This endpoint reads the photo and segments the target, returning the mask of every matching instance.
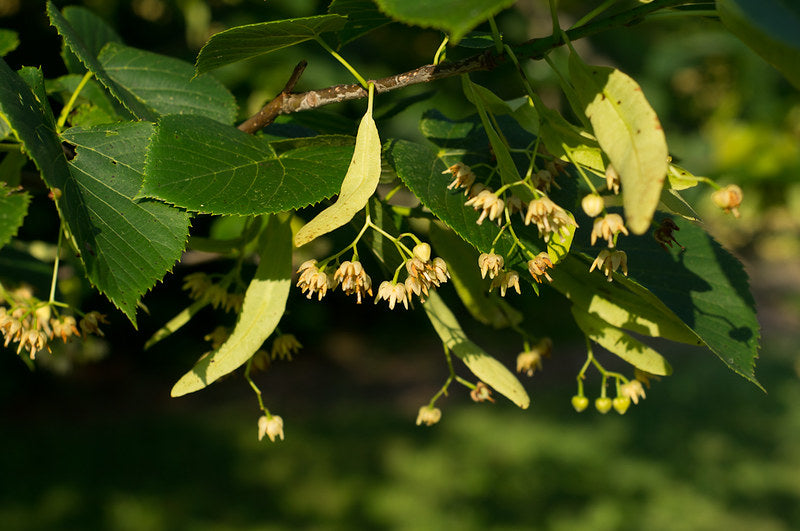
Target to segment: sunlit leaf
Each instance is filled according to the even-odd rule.
[[[483,349],[467,338],[456,318],[441,298],[436,292],[431,292],[423,307],[434,328],[445,346],[454,354],[459,357],[476,377],[509,399],[522,409],[527,409],[530,404],[530,398],[518,379],[498,360],[486,353]]]
[[[213,35],[201,50],[197,58],[196,65],[197,74],[201,74],[228,64],[268,53],[313,39],[323,33],[338,30],[345,26],[347,18],[339,15],[329,14],[316,16],[267,22],[234,27]]]
[[[19,37],[17,32],[7,29],[0,29],[0,57],[4,56],[10,52],[16,49],[19,44]]]
[[[359,126],[354,152],[349,167],[342,183],[338,198],[335,203],[321,212],[298,231],[294,237],[295,245],[299,247],[349,222],[357,212],[364,208],[368,200],[376,190],[381,175],[381,144],[376,125],[372,117],[372,98],[370,98],[368,108]]]
[[[658,203],[668,167],[668,150],[662,126],[639,86],[633,79],[616,69],[586,65],[573,51],[569,60],[572,82],[590,120],[599,144],[620,176],[627,225],[634,234],[642,234],[647,231]]]
[[[237,110],[234,97],[224,86],[210,75],[194,77],[194,69],[191,64],[174,58],[110,42],[103,48],[98,57],[109,76],[121,86],[158,114],[197,114],[231,125],[236,117]]]
[[[247,215],[279,212],[304,207],[331,196],[339,189],[352,155],[352,137],[338,136],[324,136],[269,142],[262,138],[244,133],[236,128],[204,117],[168,115],[161,118],[151,139],[141,196],[156,198],[196,212]]]
[[[517,0],[440,0],[436,2],[431,2],[424,0],[375,0],[382,11],[397,21],[422,27],[439,29],[450,34],[450,43],[455,44],[472,29],[492,16],[514,4]]]
[[[635,367],[648,373],[658,375],[665,376],[672,374],[672,369],[668,362],[659,353],[617,328],[612,326],[592,313],[588,313],[573,305],[572,310],[573,316],[581,329],[590,339],[618,356]]]
[[[260,240],[260,261],[254,277],[247,289],[242,309],[233,332],[218,350],[200,359],[190,372],[184,375],[173,387],[170,395],[177,397],[200,390],[225,375],[235,370],[248,361],[275,329],[284,313],[291,285],[292,266],[291,261],[292,250],[290,220],[281,221],[273,215]]]
[[[64,46],[68,48],[94,76],[101,83],[105,86],[114,97],[123,104],[125,108],[137,118],[148,121],[155,121],[156,117],[155,113],[128,91],[115,82],[104,69],[97,57],[97,52],[92,49],[84,41],[82,37],[54,5],[52,1],[48,0],[47,11],[51,23],[62,37],[64,42]]]

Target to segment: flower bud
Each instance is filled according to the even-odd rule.
[[[595,407],[600,413],[605,414],[611,410],[612,406],[612,399],[607,397],[600,397],[595,400]]]
[[[427,426],[430,426],[439,422],[442,414],[440,409],[432,406],[427,405],[420,408],[418,414],[416,421],[417,426],[424,424]]]
[[[588,407],[589,401],[587,397],[580,395],[576,395],[571,398],[571,403],[574,409],[579,413],[583,411]]]
[[[738,207],[741,203],[743,199],[743,193],[740,187],[734,184],[730,184],[716,191],[712,195],[712,199],[715,204],[726,212],[732,212],[735,217],[739,217]]]
[[[614,398],[612,402],[614,409],[621,415],[625,414],[629,407],[631,403],[631,399],[627,397],[623,396],[619,396]]]
[[[605,204],[603,198],[597,194],[592,193],[584,196],[581,202],[582,208],[587,215],[592,218],[598,216],[603,211]]]
[[[426,263],[430,260],[431,252],[431,248],[429,244],[425,243],[420,243],[413,248],[413,253],[415,257]]]

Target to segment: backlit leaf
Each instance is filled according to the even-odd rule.
[[[175,384],[171,392],[173,398],[200,390],[225,375],[235,370],[248,361],[275,329],[284,313],[291,285],[292,266],[291,261],[292,250],[290,220],[281,221],[274,215],[270,220],[260,239],[260,261],[254,277],[247,289],[242,309],[233,332],[221,347],[214,352],[201,358],[194,367]]]
[[[25,217],[30,199],[30,195],[24,192],[18,193],[6,186],[4,182],[0,181],[0,248],[7,244],[16,234]]]
[[[496,359],[488,354],[479,346],[467,338],[456,318],[441,298],[435,291],[431,291],[428,298],[423,305],[425,312],[443,343],[452,353],[459,357],[476,377],[509,399],[522,409],[527,409],[530,404],[530,398],[524,388],[515,375]]]
[[[294,237],[295,245],[299,247],[349,222],[357,212],[364,208],[368,200],[376,190],[381,175],[381,144],[376,125],[372,117],[372,98],[370,98],[368,108],[359,126],[354,152],[349,167],[342,183],[338,198],[335,203],[321,212],[298,231]]]
[[[586,65],[573,51],[569,60],[571,78],[600,146],[620,176],[627,226],[634,234],[642,234],[647,231],[658,203],[668,167],[668,151],[665,137],[661,124],[638,84],[630,77],[616,69]]]

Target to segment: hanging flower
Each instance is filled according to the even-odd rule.
[[[627,235],[629,234],[624,224],[622,217],[618,214],[608,214],[604,217],[595,219],[590,239],[592,245],[594,245],[598,238],[604,239],[608,241],[608,247],[610,248],[614,246],[613,238],[620,233]]]

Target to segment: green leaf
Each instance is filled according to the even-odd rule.
[[[474,248],[451,231],[443,228],[438,224],[432,224],[429,235],[436,253],[446,261],[453,285],[463,304],[474,318],[479,322],[498,328],[503,328],[514,325],[518,325],[522,320],[522,314],[514,308],[496,293],[489,293],[489,281],[482,278],[477,264],[478,254]]]
[[[154,122],[156,118],[155,113],[133,95],[114,81],[105,70],[97,57],[97,53],[84,42],[82,37],[52,3],[52,1],[48,0],[47,11],[51,23],[62,37],[65,45],[83,64],[109,91],[120,103],[138,119]]]
[[[530,398],[519,380],[501,363],[473,342],[467,338],[456,318],[437,293],[432,291],[423,306],[428,317],[444,345],[465,363],[465,364],[476,377],[505,396],[519,407],[526,410],[530,404]]]
[[[20,151],[12,151],[7,153],[0,163],[0,181],[4,182],[10,187],[18,187],[21,181],[21,171],[24,166],[28,162],[28,158]],[[7,125],[5,121],[0,119],[0,124]]]
[[[640,342],[618,328],[612,326],[594,314],[588,313],[573,305],[572,313],[577,323],[586,336],[592,340],[637,368],[654,375],[665,376],[672,374],[672,369],[668,362],[656,351]]]
[[[383,12],[397,21],[426,28],[435,28],[449,33],[451,43],[456,44],[471,30],[494,15],[514,4],[516,0],[440,0],[436,2],[431,2],[424,0],[375,0],[379,7]]]
[[[541,118],[540,129],[540,134],[542,141],[549,152],[556,157],[566,162],[583,165],[601,172],[605,169],[602,153],[596,139],[588,135],[566,120],[558,112],[546,107],[541,101],[537,109]]]
[[[668,167],[668,150],[662,126],[639,86],[633,79],[618,70],[606,67],[588,66],[573,52],[569,57],[570,74],[578,96],[585,107],[585,114],[590,120],[599,144],[620,176],[627,225],[634,234],[643,234],[648,230],[660,197]]]
[[[339,48],[355,40],[372,31],[392,22],[392,20],[384,15],[379,11],[371,0],[333,0],[329,6],[328,13],[345,16],[347,17],[347,21],[343,28],[336,32]]]
[[[688,202],[674,189],[663,189],[660,200],[663,207],[662,210],[681,216],[691,221],[698,221],[700,220],[699,216]]]
[[[151,109],[160,114],[195,114],[204,116],[226,124],[233,124],[237,114],[236,102],[232,94],[219,82],[208,74],[194,79],[194,68],[191,64],[181,60],[110,42],[100,52],[99,59],[109,76]]]
[[[30,200],[30,195],[24,192],[18,193],[6,186],[4,182],[0,182],[0,249],[4,246],[16,235],[17,231],[22,224],[26,214]]]
[[[241,312],[234,329],[230,336],[218,350],[200,359],[190,372],[184,375],[172,388],[171,396],[176,397],[200,390],[246,363],[272,333],[283,315],[290,290],[292,269],[291,259],[292,253],[290,220],[280,221],[274,215],[260,238],[260,261],[254,277],[247,289]]]
[[[313,39],[325,32],[336,31],[346,26],[347,18],[339,15],[330,14],[316,16],[267,22],[234,27],[213,35],[201,50],[196,61],[197,75],[228,64],[268,53]]]
[[[716,0],[717,11],[723,24],[735,35],[764,59],[780,71],[796,88],[800,89],[800,7],[795,0]]]
[[[362,210],[376,190],[381,174],[381,144],[376,125],[372,117],[372,97],[370,97],[368,108],[359,126],[355,147],[349,167],[345,176],[336,202],[313,218],[296,233],[294,239],[295,245],[299,247],[349,222],[358,211]]]
[[[84,263],[89,280],[136,324],[135,310],[140,297],[169,271],[182,254],[188,235],[189,216],[186,212],[152,200],[133,200],[142,183],[147,141],[153,130],[152,123],[138,122],[105,125],[87,129],[73,128],[63,132],[62,139],[74,147],[76,156],[69,162],[70,178],[62,184],[59,203],[62,215],[67,222],[76,247]]]
[[[32,90],[21,77],[10,69],[4,60],[0,59],[0,115],[21,142],[26,153],[35,164],[46,184],[50,187],[61,188],[69,177],[69,169],[59,140],[55,132],[54,118],[49,110],[34,94]]]
[[[110,42],[117,43],[124,42],[114,29],[107,24],[99,17],[89,10],[78,6],[68,6],[63,9],[63,16],[70,25],[76,36],[80,38],[91,57],[97,57],[105,44]],[[70,73],[82,75],[86,70],[82,62],[67,45],[62,48],[62,57]]]
[[[100,84],[90,78],[84,85],[76,101],[77,105],[75,113],[81,112],[77,110],[84,104],[97,110],[107,117],[106,123],[122,120],[118,110],[119,104],[112,98]],[[59,94],[65,104],[81,83],[82,76],[75,74],[69,74],[46,82],[47,91],[48,95]],[[85,125],[76,123],[76,118],[70,114],[70,122],[74,125]]]
[[[17,32],[11,30],[5,29],[0,29],[0,57],[4,56],[17,48],[19,44],[19,36]]]
[[[140,195],[159,199],[195,212],[247,215],[279,212],[304,207],[331,196],[338,190],[352,154],[352,137],[324,136],[270,142],[207,118],[189,115],[166,115],[161,118],[151,139],[145,171],[145,179]]]
[[[678,249],[666,251],[651,237],[626,238],[623,245],[629,256],[637,258],[635,262],[629,262],[630,277],[658,298],[684,322],[729,368],[759,386],[754,374],[755,359],[758,355],[760,332],[753,298],[750,292],[748,278],[741,263],[724,249],[701,228],[678,217],[675,222],[679,228],[673,235],[686,248],[685,252]]]

